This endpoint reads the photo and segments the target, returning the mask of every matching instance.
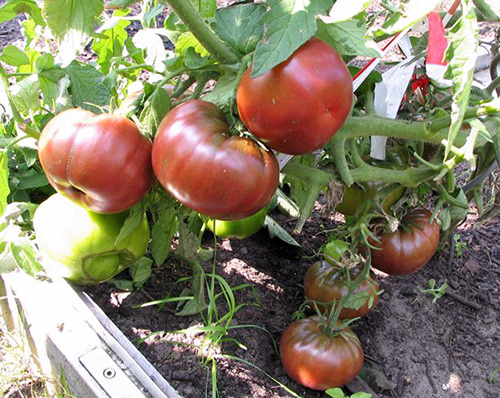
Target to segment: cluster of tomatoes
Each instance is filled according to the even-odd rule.
[[[105,225],[107,215],[123,214],[146,195],[155,179],[180,203],[210,219],[233,221],[252,220],[257,216],[260,226],[279,182],[279,166],[273,151],[295,155],[308,153],[322,147],[342,125],[350,112],[352,103],[352,85],[349,71],[339,55],[324,42],[313,37],[286,61],[261,76],[253,78],[251,66],[243,75],[238,86],[236,98],[240,118],[253,138],[232,134],[223,113],[215,104],[199,99],[187,100],[172,109],[159,125],[153,143],[127,118],[109,114],[97,115],[81,109],[68,110],[54,117],[43,130],[39,143],[39,157],[48,179],[55,189],[90,214],[99,214],[100,226]],[[283,365],[290,376],[307,387],[322,390],[343,385],[360,372],[363,362],[363,352],[357,336],[340,322],[329,326],[321,317],[309,317],[292,323],[283,334],[280,344]],[[430,214],[422,209],[410,213],[398,231],[381,236],[370,244],[382,250],[371,250],[372,266],[390,274],[406,274],[412,272],[428,261],[435,252],[439,238],[439,227],[428,222]],[[335,268],[325,260],[312,265],[307,273],[305,283],[305,296],[326,313],[331,310],[331,305],[349,292],[342,283],[358,276],[355,270]],[[355,308],[343,308],[338,319],[351,319],[366,314],[376,302],[379,286],[372,274],[350,294],[365,293],[365,302]],[[106,266],[111,261],[102,261],[102,253],[97,253],[97,260],[92,262],[92,271],[104,280],[123,268],[115,267],[113,272],[100,272],[97,268]],[[99,246],[95,239],[84,239],[79,244],[78,255],[90,257],[87,248],[82,246],[91,241],[94,249]],[[118,248],[100,247],[105,253],[114,252]],[[149,240],[149,230],[141,235]],[[112,233],[119,234],[118,223]]]
[[[360,276],[364,270],[363,256],[353,256],[356,262],[343,255],[348,251],[348,244],[342,241],[334,241],[325,246],[324,251],[325,260],[314,263],[306,272],[304,283],[305,296],[309,305],[319,311],[322,316],[315,316],[298,320],[291,324],[285,331],[280,341],[280,352],[283,365],[290,376],[299,383],[310,388],[320,390],[342,386],[353,379],[361,371],[363,364],[363,351],[360,341],[350,328],[342,324],[342,320],[351,320],[366,315],[377,302],[380,287],[372,270],[364,278]],[[414,272],[427,263],[436,252],[439,242],[440,229],[436,221],[430,222],[431,214],[427,209],[417,208],[408,212],[395,232],[381,233],[375,231],[378,241],[370,239],[371,266],[390,275],[406,275]]]

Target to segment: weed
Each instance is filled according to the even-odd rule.
[[[499,376],[500,370],[500,365],[498,366],[497,366],[488,379],[489,382],[492,383],[496,382],[500,382],[500,374]]]
[[[432,303],[434,304],[436,301],[444,295],[448,285],[446,281],[438,287],[436,287],[436,283],[435,279],[430,278],[432,279],[429,279],[428,284],[429,288],[425,289],[420,289],[420,292],[424,294],[431,294],[433,297]]]
[[[332,388],[334,389],[329,389],[324,392],[329,396],[333,398],[371,398],[372,394],[367,393],[363,392],[359,392],[355,393],[349,397],[349,396],[345,395],[342,389],[338,388]]]
[[[455,254],[458,258],[462,257],[467,247],[467,243],[461,241],[461,236],[458,234],[454,234],[453,238],[454,240],[454,246]]]

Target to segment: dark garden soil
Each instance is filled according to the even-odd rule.
[[[367,381],[380,397],[415,398],[457,397],[472,398],[500,398],[500,357],[500,223],[496,217],[480,228],[472,228],[474,214],[470,218],[457,232],[460,238],[451,258],[449,247],[438,253],[424,268],[407,277],[389,277],[381,273],[376,274],[384,291],[373,311],[356,323],[355,329],[364,349]],[[260,305],[243,307],[236,315],[232,325],[239,325],[228,334],[247,349],[228,342],[212,350],[216,358],[218,390],[221,397],[259,397],[274,398],[291,396],[262,372],[267,373],[303,397],[326,397],[324,393],[305,389],[288,378],[284,372],[274,346],[304,298],[302,283],[305,272],[314,259],[310,258],[327,239],[328,231],[338,223],[332,216],[322,215],[319,202],[315,212],[297,239],[302,245],[302,249],[291,247],[276,239],[269,239],[266,229],[246,240],[218,240],[216,270],[233,287],[242,284],[251,284],[258,293]],[[130,293],[121,292],[107,284],[86,290],[133,343],[155,331],[162,332],[140,344],[139,349],[185,398],[204,397],[210,390],[210,369],[204,366],[198,347],[203,343],[203,335],[188,336],[171,333],[176,330],[203,324],[200,316],[180,317],[173,314],[174,306],[159,311],[157,307],[133,308],[146,302],[167,297],[171,290],[178,293],[179,287],[173,287],[177,279],[190,274],[190,267],[172,256],[164,266],[155,270],[152,277],[141,290]],[[421,293],[432,277],[439,286],[446,281],[449,286],[444,297],[432,303],[433,295]],[[235,292],[238,303],[255,303],[253,291],[248,288]],[[233,359],[225,359],[224,355],[236,356],[258,367],[260,371]],[[277,215],[283,225],[291,232],[295,224]],[[213,246],[213,235],[206,234],[205,247]],[[268,332],[252,327],[243,329],[243,325],[256,325]],[[212,263],[206,262],[206,271],[210,272]]]

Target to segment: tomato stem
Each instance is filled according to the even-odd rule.
[[[294,231],[296,234],[300,233],[306,221],[312,212],[316,200],[319,194],[328,184],[334,176],[330,173],[325,171],[303,165],[297,162],[292,161],[287,164],[283,171],[288,176],[302,180],[309,184],[308,194],[305,202],[301,209],[300,216]]]
[[[208,52],[209,52],[220,62],[224,64],[234,64],[239,62],[240,58],[236,52],[229,47],[211,30],[195,7],[191,1],[181,0],[167,0],[167,2],[178,16],[184,22],[186,26]]]

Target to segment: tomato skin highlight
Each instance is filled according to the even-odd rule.
[[[209,219],[206,223],[208,229],[220,238],[229,239],[245,239],[251,236],[260,230],[264,223],[267,214],[268,206],[265,207],[254,214],[243,219],[229,221]]]
[[[152,145],[148,138],[141,134],[133,122],[123,117],[106,114],[97,115],[85,110],[77,108],[64,111],[53,118],[43,129],[38,146],[39,159],[50,184],[60,193],[89,210],[105,214],[118,213],[130,208],[142,199],[151,186],[153,178],[151,163],[151,153]]]
[[[170,111],[160,124],[153,146],[152,157],[153,169],[161,185],[178,200],[186,206],[211,218],[223,220],[236,220],[248,217],[256,213],[270,202],[278,186],[279,168],[275,155],[252,139],[232,136],[224,116],[217,106],[209,102],[201,100],[189,100]]]
[[[326,261],[319,261],[310,266],[305,275],[304,285],[305,295],[307,299],[317,301],[319,310],[329,310],[332,305],[322,305],[318,303],[330,303],[334,301],[338,302],[342,298],[346,296],[348,292],[348,288],[346,285],[346,277],[343,271],[337,267],[333,267]],[[350,319],[366,315],[374,307],[378,300],[378,292],[380,288],[373,273],[370,273],[370,278],[362,281],[353,292],[353,294],[366,294],[366,299],[363,305],[359,309],[343,307],[340,312],[339,319]],[[361,272],[360,266],[350,270],[351,280],[354,280]],[[370,298],[372,298],[372,302],[370,307]]]
[[[40,205],[35,212],[33,222],[37,244],[40,250],[46,257],[46,264],[57,274],[71,281],[82,285],[95,284],[109,279],[125,269],[144,254],[148,246],[150,234],[146,214],[142,219],[138,226],[126,237],[117,243],[116,240],[129,212],[110,214],[100,214],[91,212],[78,205],[60,194],[54,194]]]
[[[345,328],[339,335],[329,336],[321,330],[319,317],[315,316],[296,321],[289,325],[280,339],[280,353],[282,365],[289,376],[303,386],[317,390],[324,390],[342,386],[349,382],[361,371],[363,364],[363,351],[358,338],[349,328]]]
[[[320,39],[311,38],[285,61],[257,78],[251,78],[251,66],[242,76],[237,91],[237,102],[240,118],[249,131],[270,147],[280,152],[295,155],[309,153],[322,147],[340,128],[351,111],[353,96],[351,76],[347,67],[338,53]]]
[[[371,244],[381,250],[371,249],[371,263],[373,267],[390,275],[406,275],[416,271],[427,263],[432,258],[436,251],[439,243],[440,231],[439,226],[435,220],[429,225],[429,221],[432,214],[429,210],[421,208],[417,208],[412,210],[403,218],[402,223],[406,223],[408,232],[401,226],[394,232],[378,236],[381,242],[379,243],[370,240]]]

